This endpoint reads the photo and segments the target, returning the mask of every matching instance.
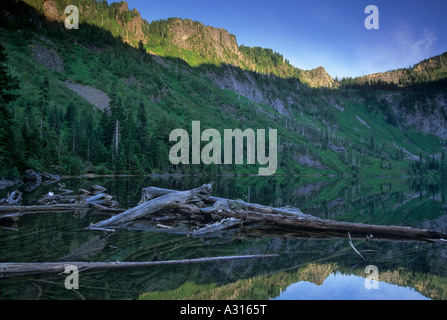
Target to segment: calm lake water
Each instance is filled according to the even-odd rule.
[[[192,239],[187,237],[187,229],[173,229],[179,232],[167,232],[148,222],[113,233],[84,229],[89,225],[110,216],[93,210],[74,212],[55,212],[28,214],[21,216],[15,225],[0,225],[0,262],[111,261],[129,262],[171,260],[236,255],[263,254],[280,254],[275,258],[218,262],[190,265],[161,266],[114,271],[108,270],[84,270],[79,273],[79,290],[67,290],[64,285],[67,274],[52,273],[0,278],[0,299],[253,299],[266,300],[275,299],[299,300],[308,299],[447,299],[447,245],[427,243],[353,240],[353,244],[365,256],[365,261],[352,249],[348,239],[289,239],[280,235],[248,237],[241,233],[229,233],[214,237]],[[300,208],[305,213],[327,219],[385,225],[401,225],[433,229],[447,233],[447,208],[445,200],[447,189],[445,185],[429,185],[409,179],[277,177],[221,177],[133,178],[72,179],[64,181],[66,188],[77,194],[80,188],[87,189],[96,184],[105,187],[123,209],[133,207],[140,201],[142,187],[154,186],[180,190],[186,190],[213,181],[213,195],[278,207],[288,205]],[[52,190],[57,185],[46,185],[24,195],[24,204],[29,203]],[[2,190],[0,198],[8,191]],[[369,273],[373,265],[375,272]]]

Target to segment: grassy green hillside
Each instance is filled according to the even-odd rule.
[[[437,131],[410,127],[404,120],[412,104],[429,99],[435,99],[445,91],[442,87],[414,88],[412,94],[420,93],[417,100],[402,88],[393,88],[393,98],[389,97],[390,91],[364,86],[341,88],[322,68],[306,71],[293,67],[283,56],[268,49],[239,46],[235,37],[224,30],[206,26],[200,23],[176,18],[148,23],[135,11],[129,11],[125,2],[108,4],[91,0],[69,1],[80,8],[80,29],[67,30],[63,26],[63,11],[68,1],[7,0],[2,3],[1,32],[0,40],[3,47],[2,73],[9,83],[14,78],[19,85],[13,98],[9,94],[13,88],[6,88],[2,104],[2,120],[9,124],[7,132],[1,132],[3,144],[0,148],[0,176],[13,178],[21,176],[27,168],[72,175],[90,172],[101,174],[145,174],[153,172],[233,174],[257,174],[257,166],[243,165],[172,165],[168,158],[170,148],[169,133],[177,127],[191,132],[191,121],[201,120],[202,130],[213,127],[223,133],[224,129],[261,129],[274,128],[278,130],[278,174],[428,175],[435,180],[447,167],[444,155],[445,139]]]

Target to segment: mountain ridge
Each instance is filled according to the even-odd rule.
[[[24,1],[6,0],[1,20],[2,34],[0,38],[7,51],[7,70],[21,82],[17,100],[8,102],[9,118],[14,134],[9,138],[16,145],[7,170],[39,169],[61,167],[63,173],[83,173],[86,169],[98,173],[143,173],[152,172],[240,174],[252,174],[256,169],[245,166],[178,167],[169,164],[169,132],[176,128],[190,129],[192,120],[201,120],[204,127],[217,128],[278,128],[279,174],[300,174],[401,175],[426,173],[443,168],[447,136],[445,86],[441,83],[427,82],[425,87],[389,87],[358,83],[351,89],[342,81],[331,88],[332,80],[323,67],[305,71],[294,67],[280,54],[268,49],[238,45],[236,38],[227,31],[189,20],[175,18],[147,23],[136,10],[130,11],[123,2],[110,4],[88,0],[75,1],[81,13],[80,30],[67,30],[60,19],[47,19],[50,12],[63,12],[64,0]],[[103,96],[100,107],[90,95],[96,92]],[[145,38],[138,37],[140,29]]]
[[[396,86],[403,87],[411,85],[447,79],[447,52],[443,53],[423,60],[410,67],[374,73],[367,75],[353,78],[354,81],[358,83],[370,83],[368,84],[376,83],[380,81],[396,85]]]
[[[312,70],[302,70],[293,66],[280,54],[270,49],[258,47],[248,47],[238,44],[236,36],[224,29],[210,26],[206,26],[200,22],[188,19],[174,18],[167,18],[169,19],[157,21],[152,23],[166,23],[166,33],[162,33],[162,38],[166,38],[169,44],[163,46],[169,48],[167,53],[161,50],[155,52],[162,56],[168,56],[172,54],[171,45],[194,53],[199,56],[198,61],[191,61],[195,59],[189,59],[182,53],[180,57],[188,62],[192,65],[197,65],[204,63],[226,64],[241,68],[246,71],[252,71],[267,75],[271,74],[276,76],[283,77],[297,78],[302,82],[312,87],[320,86],[332,88],[337,86],[335,82],[327,73],[323,66]],[[324,81],[320,80],[324,77]]]
[[[291,65],[288,60],[279,53],[272,51],[274,50],[258,47],[246,47],[238,44],[236,35],[232,34],[225,29],[204,24],[198,21],[194,21],[189,19],[175,18],[169,18],[165,20],[170,28],[164,37],[172,37],[172,44],[184,49],[196,52],[207,58],[213,60],[213,55],[223,62],[247,70],[259,72],[265,74],[273,74],[277,76],[290,77],[296,77],[303,83],[315,88],[321,87],[332,88],[336,88],[340,85],[327,72],[323,65],[311,70],[304,70]],[[447,52],[440,55],[425,59],[417,63],[413,67],[403,68],[382,72],[378,72],[364,76],[354,77],[357,81],[377,82],[378,80],[399,85],[405,85],[415,83],[414,79],[410,79],[409,73],[414,73],[413,77],[423,75],[426,81],[432,81],[447,78]],[[246,55],[247,50],[241,50],[244,48],[249,48],[248,51],[257,49],[258,57],[260,52],[265,51],[269,51],[269,55],[273,57],[271,64],[260,66]],[[207,52],[201,47],[193,44],[194,40],[200,40],[202,46],[206,46],[207,42],[216,52]],[[125,1],[121,1],[121,7],[123,11],[128,10],[128,5]],[[433,69],[443,71],[440,75],[433,76]],[[223,54],[226,50],[227,54]]]
[[[193,52],[201,58],[201,63],[208,62],[228,64],[246,70],[283,77],[291,77],[299,79],[302,83],[314,88],[322,87],[329,88],[338,88],[341,84],[328,74],[323,65],[307,71],[291,65],[287,59],[273,50],[259,47],[248,47],[238,44],[236,36],[223,28],[206,25],[198,21],[173,17],[163,20],[158,20],[150,22],[144,19],[136,8],[130,10],[127,1],[112,2],[109,7],[116,22],[123,28],[123,32],[118,32],[123,40],[137,47],[140,40],[145,45],[150,43],[150,39],[157,32],[166,42],[163,46],[167,51],[149,47],[146,48],[152,53],[167,57],[176,47]],[[447,78],[447,52],[439,55],[422,60],[411,67],[379,72],[357,77],[348,77],[356,83],[374,83],[378,81],[403,86],[417,82],[416,77],[424,77],[424,81],[434,81]],[[43,4],[43,12],[47,18],[61,21],[66,17],[62,14],[55,14],[62,11],[53,0],[45,0]],[[257,57],[267,52],[269,63],[260,63],[255,58],[247,56],[249,51],[256,51]],[[84,13],[86,21],[99,24],[99,20],[93,21],[86,12],[91,6],[81,4],[80,11]],[[189,59],[182,53],[181,58],[193,65],[197,65],[196,59]],[[152,27],[153,24],[161,24],[161,26],[156,25]]]

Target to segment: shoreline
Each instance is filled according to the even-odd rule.
[[[77,175],[52,175],[58,178],[53,181],[53,183],[63,180],[74,179],[85,179],[89,180],[103,178],[130,178],[134,177],[149,178],[159,178],[163,179],[191,177],[241,177],[274,178],[282,177],[323,178],[363,178],[386,179],[392,178],[405,179],[415,179],[427,177],[428,176],[406,175],[405,174],[399,175],[385,175],[381,174],[377,175],[341,174],[333,174],[329,173],[319,174],[276,174],[269,176],[264,176],[256,174],[231,174],[233,173],[221,174],[193,173],[194,174],[176,173],[152,173],[143,175],[125,174],[96,174],[92,173]],[[0,176],[0,190],[4,190],[21,184],[25,184],[29,182],[25,177],[21,179],[8,179]]]

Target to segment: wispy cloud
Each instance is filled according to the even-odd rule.
[[[437,40],[436,32],[428,28],[424,28],[421,30],[417,30],[409,24],[401,23],[395,30],[386,34],[377,33],[377,36],[369,39],[367,43],[361,42],[351,46],[353,54],[349,69],[355,72],[352,76],[356,76],[392,70],[404,67],[408,67],[434,55],[434,47]]]
[[[433,45],[437,39],[435,32],[426,28],[423,29],[422,35],[417,37],[411,27],[405,26],[396,32],[394,37],[396,42],[396,47],[393,49],[396,50],[396,54],[400,53],[401,57],[408,61],[417,62],[424,59],[429,57],[432,52]]]

